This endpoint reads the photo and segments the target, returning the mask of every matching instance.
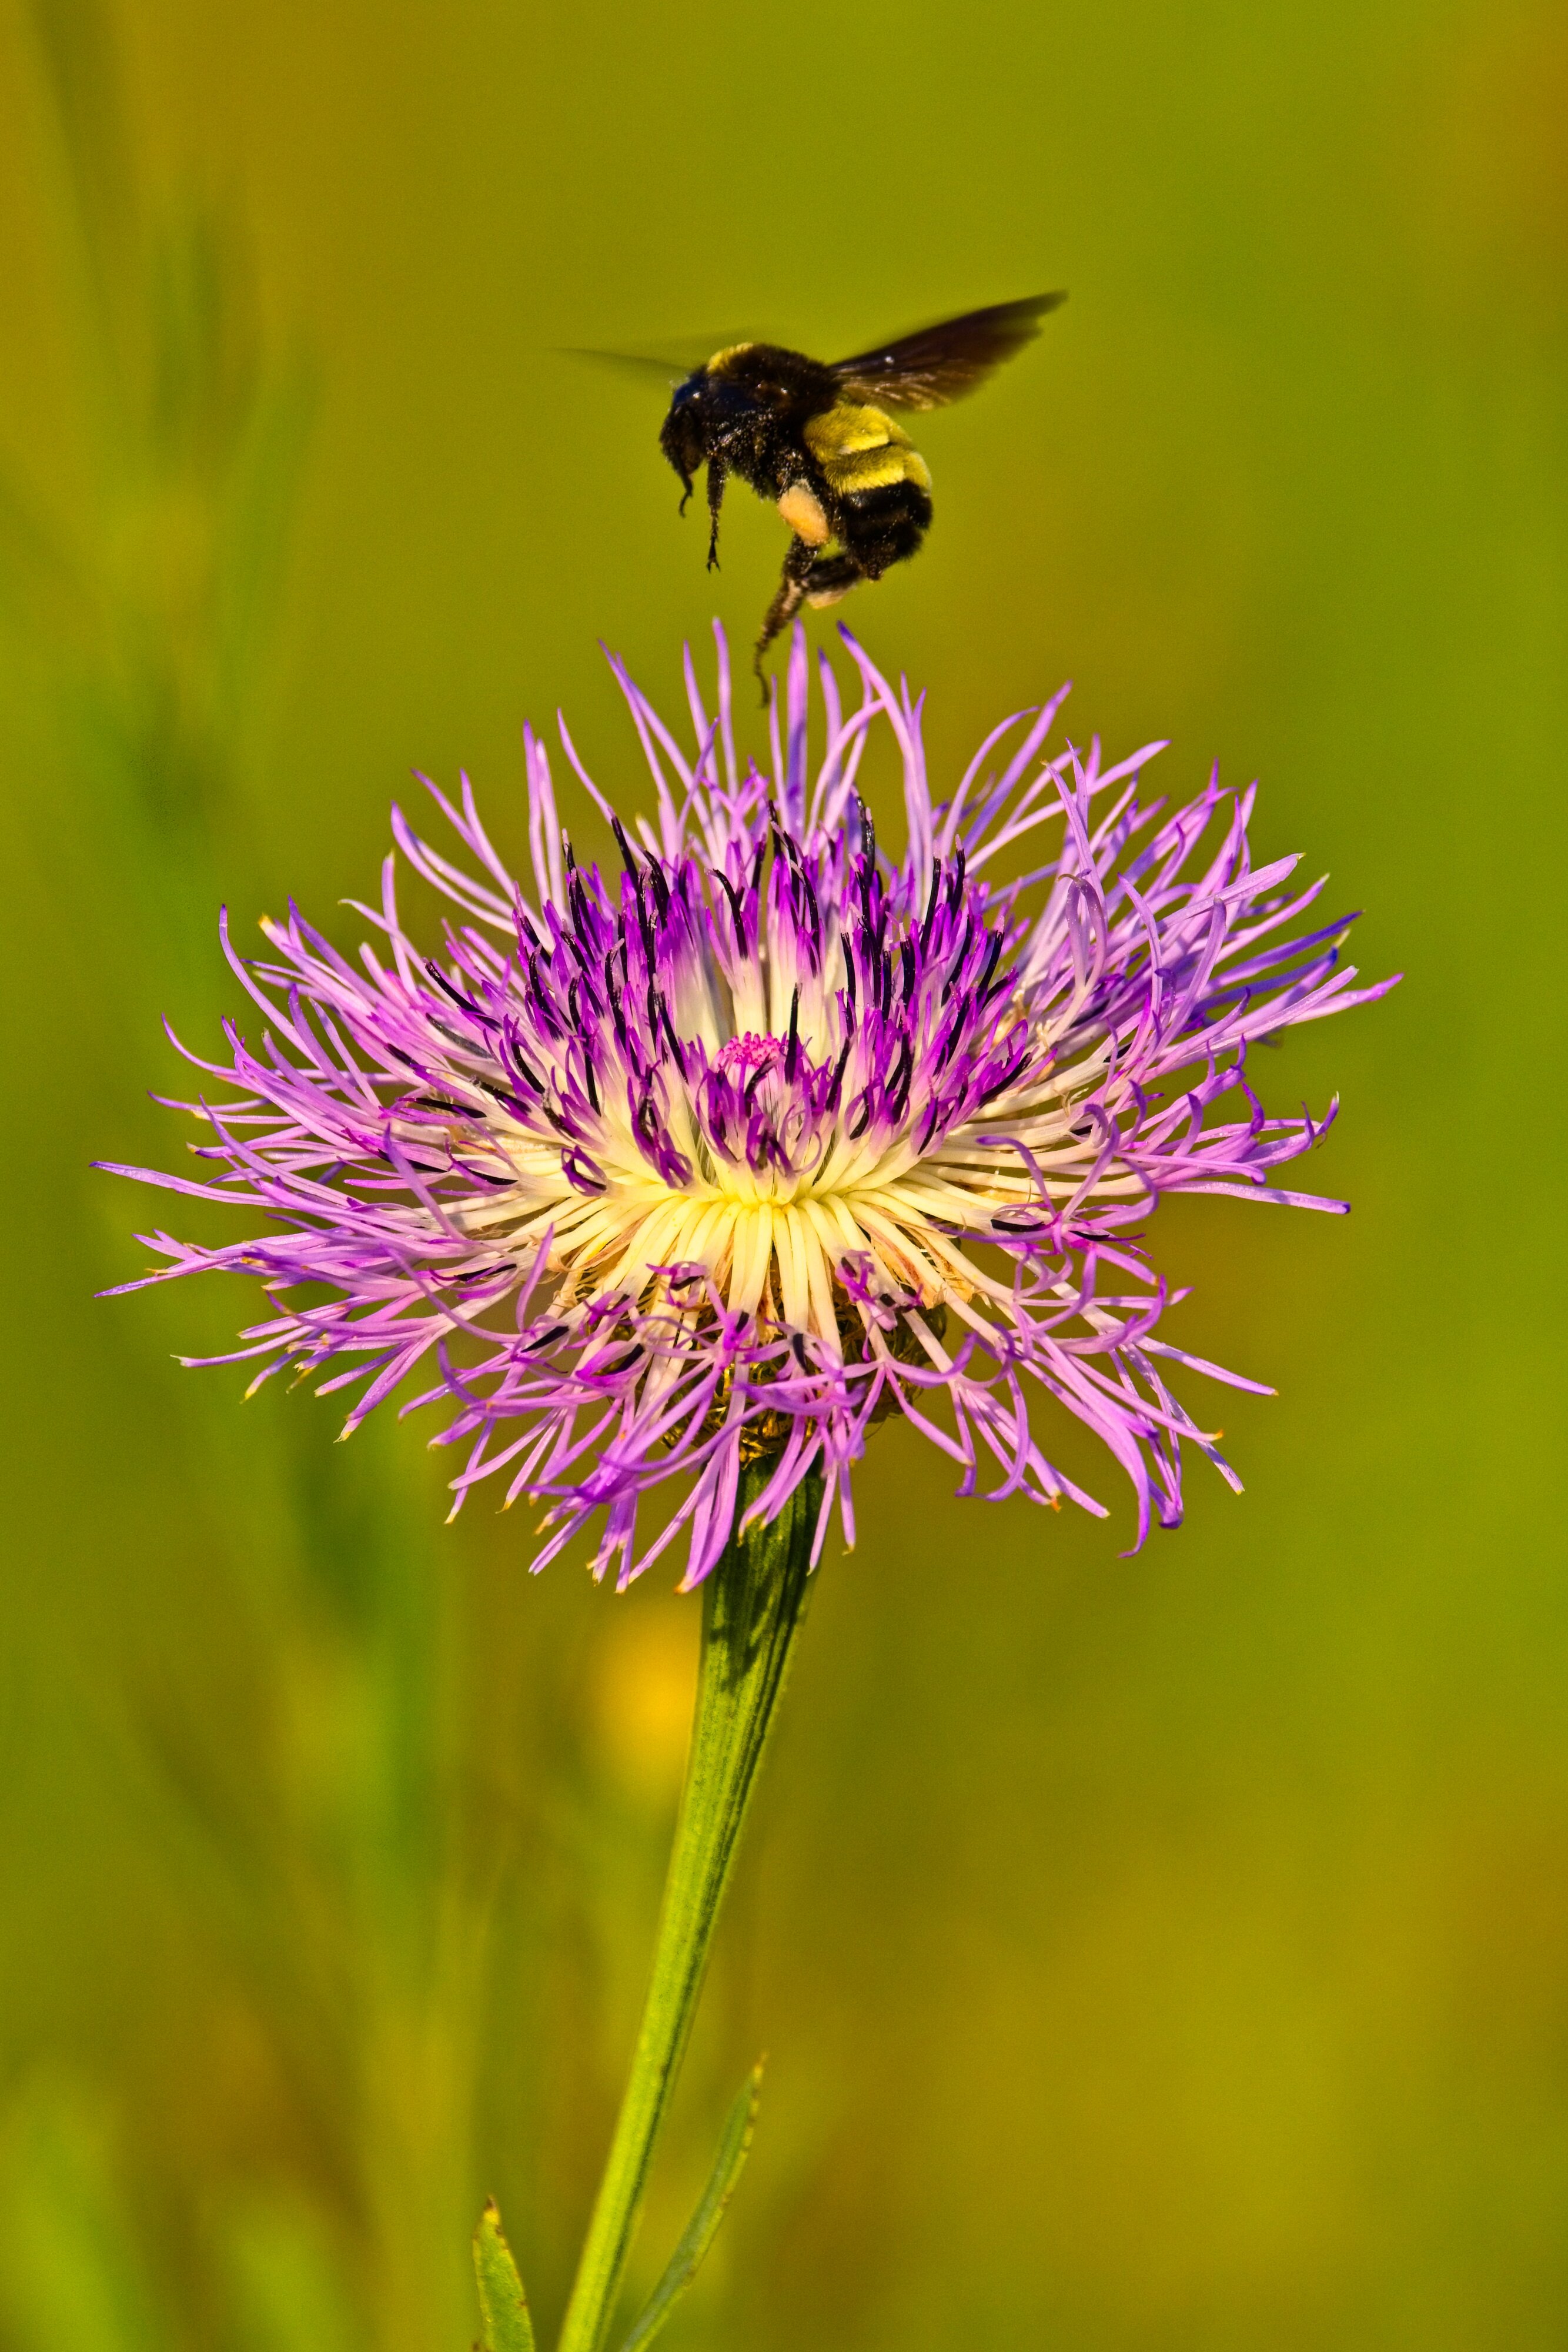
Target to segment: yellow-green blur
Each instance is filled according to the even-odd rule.
[[[252,1308],[239,1284],[102,1303],[158,1200],[89,1173],[94,1157],[168,1163],[182,1143],[163,1014],[198,1052],[242,1004],[216,940],[225,901],[242,948],[291,894],[340,941],[374,897],[388,806],[466,765],[498,844],[526,847],[520,729],[562,704],[590,769],[624,806],[641,762],[599,639],[677,709],[681,637],[719,612],[743,652],[783,551],[784,525],[737,490],[706,571],[656,443],[667,394],[558,354],[566,345],[695,355],[744,335],[831,355],[932,317],[1065,285],[1069,302],[975,402],[920,419],[937,521],[919,559],[811,622],[926,688],[938,777],[1007,711],[1075,679],[1067,724],[1124,750],[1174,739],[1155,769],[1262,782],[1259,853],[1331,866],[1360,955],[1406,983],[1375,1012],[1295,1036],[1256,1076],[1266,1097],[1344,1112],[1304,1174],[1349,1220],[1179,1202],[1160,1212],[1194,1350],[1278,1384],[1275,1401],[1215,1396],[1247,1493],[1235,1500],[1198,1461],[1180,1535],[1121,1558],[1130,1517],[1104,1464],[1054,1433],[1065,1466],[1115,1503],[1111,1529],[951,1500],[936,1453],[894,1424],[877,1435],[816,1591],[631,2284],[646,2293],[696,2198],[739,2084],[769,2054],[749,2167],[669,2352],[1547,2352],[1568,2332],[1568,1615],[1555,1464],[1562,1445],[1562,870],[1568,720],[1568,31],[1543,0],[910,2],[895,21],[801,0],[791,8],[15,0],[0,15],[0,954],[5,1097],[5,1492],[0,1504],[0,2352],[458,2352],[477,2331],[469,2240],[491,2193],[552,2343],[628,2059],[678,1782],[699,1608],[658,1568],[629,1597],[526,1574],[524,1508],[451,1527],[417,1427],[371,1427],[337,1448],[340,1408],[172,1360],[217,1349]],[[604,837],[564,790],[580,855]]]

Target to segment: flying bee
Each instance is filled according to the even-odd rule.
[[[758,677],[766,650],[804,604],[824,607],[917,552],[933,519],[931,471],[891,410],[925,410],[947,404],[974,390],[1037,333],[1040,320],[1066,298],[1058,292],[971,311],[831,364],[766,342],[739,342],[719,351],[676,386],[660,436],[660,448],[683,482],[682,513],[693,494],[696,469],[705,464],[710,526],[708,566],[716,566],[720,514],[727,478],[733,474],[777,508],[792,533],[778,590],[765,616],[754,656]]]

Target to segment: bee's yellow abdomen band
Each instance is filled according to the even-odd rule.
[[[841,495],[862,492],[907,480],[928,491],[931,484],[930,472],[917,452],[908,447],[890,447],[860,452],[825,462],[822,469],[831,487]]]
[[[841,494],[869,490],[907,480],[928,491],[932,481],[925,462],[897,422],[874,407],[842,403],[807,422],[802,436],[831,487]]]
[[[909,446],[908,437],[892,417],[874,407],[841,403],[806,422],[802,435],[814,457],[824,466],[838,457],[894,446]]]

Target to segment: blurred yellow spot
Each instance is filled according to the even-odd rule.
[[[628,1791],[658,1801],[677,1792],[684,1770],[695,1691],[699,1605],[651,1606],[643,1595],[609,1603],[612,1620],[597,1657],[590,1700],[594,1744],[611,1776]]]

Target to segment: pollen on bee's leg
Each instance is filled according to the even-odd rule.
[[[821,501],[807,482],[797,482],[789,486],[777,500],[778,509],[782,518],[798,537],[812,548],[825,545],[830,535],[828,518]]]
[[[812,609],[824,609],[836,604],[849,594],[852,583],[809,593],[806,601]]]

